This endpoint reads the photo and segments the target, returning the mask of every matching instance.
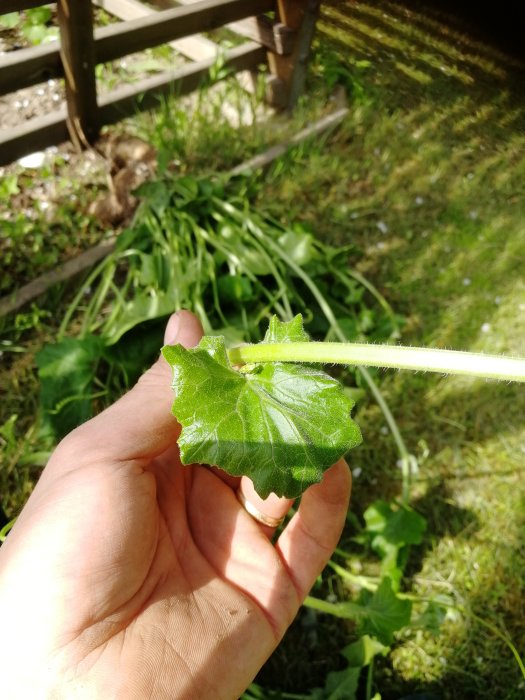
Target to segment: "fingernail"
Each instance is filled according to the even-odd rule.
[[[181,323],[181,319],[178,311],[172,315],[168,321],[165,331],[164,338],[164,344],[172,344],[176,342],[180,329]]]

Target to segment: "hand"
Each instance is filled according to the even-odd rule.
[[[350,493],[350,473],[343,460],[329,470],[321,483],[307,490],[297,511],[274,545],[271,540],[272,529],[258,524],[241,506],[234,492],[238,489],[264,513],[278,518],[288,511],[292,502],[272,496],[265,503],[255,496],[249,480],[232,478],[215,469],[199,465],[182,467],[176,444],[179,427],[171,412],[170,369],[162,357],[121,400],[67,436],[58,446],[0,553],[0,616],[2,631],[2,695],[10,700],[48,698],[234,700],[244,691],[289,627],[301,603],[335,547],[344,524]],[[201,325],[190,312],[179,312],[169,320],[166,340],[192,347],[202,335]]]

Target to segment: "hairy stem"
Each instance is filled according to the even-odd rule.
[[[509,381],[525,382],[525,359],[468,352],[397,346],[365,344],[307,342],[309,343],[262,343],[235,348],[229,351],[230,360],[234,364],[265,362],[298,362],[332,364],[340,364],[437,372],[443,374],[459,374],[468,376]]]

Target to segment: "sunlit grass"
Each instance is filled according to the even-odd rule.
[[[331,3],[323,10],[319,43],[327,42],[360,83],[360,98],[340,131],[329,144],[291,159],[268,185],[260,201],[277,216],[298,218],[337,244],[353,243],[357,247],[356,264],[407,318],[402,340],[411,344],[521,355],[525,354],[525,227],[524,223],[525,167],[525,101],[521,87],[525,66],[430,15],[403,8],[400,3]],[[504,384],[388,372],[381,385],[410,448],[420,459],[420,472],[413,489],[416,507],[430,520],[427,542],[413,563],[411,589],[425,595],[447,593],[463,611],[449,611],[440,636],[408,631],[379,676],[378,687],[384,698],[397,698],[409,692],[434,692],[441,698],[519,699],[525,690],[510,650],[476,619],[482,618],[511,637],[518,649],[525,650],[524,621],[525,552],[522,544],[525,513],[522,485],[525,474],[525,395],[522,389]],[[358,414],[366,442],[352,456],[351,466],[363,469],[354,486],[353,509],[360,514],[374,498],[400,493],[397,456],[378,407],[369,403]],[[370,67],[360,73],[347,61],[351,54],[353,66],[365,58]]]

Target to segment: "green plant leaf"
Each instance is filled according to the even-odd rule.
[[[385,577],[376,591],[365,603],[359,629],[360,634],[367,634],[377,638],[384,646],[390,646],[394,640],[394,633],[409,624],[412,606],[410,601],[398,598],[393,590],[391,579]]]
[[[20,12],[11,12],[1,15],[0,16],[0,27],[7,29],[14,29],[17,25],[20,19]]]
[[[250,299],[254,298],[253,286],[248,278],[240,275],[224,275],[218,279],[217,284],[218,293],[221,300],[238,303],[239,302],[249,301]]]
[[[25,10],[26,20],[27,23],[33,25],[44,25],[50,21],[52,17],[52,12],[49,6],[44,5],[42,6],[33,8]]]
[[[0,447],[9,453],[15,449],[17,444],[16,433],[16,423],[18,419],[18,414],[12,414],[0,427]]]
[[[350,667],[340,671],[334,671],[328,674],[324,688],[316,688],[307,696],[305,696],[305,700],[355,700],[359,678],[362,668]]]
[[[394,509],[391,504],[378,499],[364,512],[364,517],[368,531],[380,536],[388,543],[399,546],[421,543],[423,535],[426,529],[426,520],[420,515],[408,506],[402,505]]]
[[[51,434],[59,439],[92,415],[92,395],[96,366],[102,356],[103,346],[101,339],[91,335],[81,339],[67,338],[57,344],[45,346],[37,355],[36,359],[41,387],[40,392],[40,404],[42,412],[42,422],[43,434]]]
[[[239,372],[230,366],[223,337],[205,336],[196,348],[188,350],[179,345],[163,347],[163,355],[173,368],[173,388],[176,394],[173,411],[183,428],[178,440],[183,464],[200,463],[213,464],[234,475],[248,475],[253,481],[257,492],[265,499],[271,492],[291,498],[298,496],[310,485],[321,480],[324,471],[362,440],[359,429],[349,416],[354,403],[346,396],[338,382],[322,371],[309,366],[275,362],[245,367]],[[301,316],[283,324],[273,316],[263,343],[306,341],[308,337],[303,328]]]
[[[384,656],[388,653],[389,648],[370,636],[364,635],[355,642],[342,649],[342,654],[346,659],[349,665],[346,669],[329,673],[326,680],[325,687],[321,689],[317,688],[308,696],[308,700],[355,700],[359,679],[363,668],[369,665],[375,656],[379,654]]]
[[[306,265],[312,258],[314,254],[313,243],[313,238],[311,234],[295,231],[287,231],[279,237],[278,241],[284,252],[298,265],[302,267]]]
[[[0,530],[0,544],[4,542],[9,532],[12,528],[16,522],[16,518],[13,518],[13,519],[6,523]]]
[[[444,598],[445,604],[441,602],[438,596],[435,601],[430,601],[422,613],[417,618],[412,620],[411,625],[412,629],[422,629],[427,631],[434,635],[438,635],[441,630],[441,626],[446,617],[446,603],[450,604],[450,600],[446,597]]]
[[[364,513],[367,534],[371,537],[371,546],[378,553],[382,560],[381,575],[390,577],[396,589],[398,589],[405,564],[409,546],[421,543],[427,524],[426,519],[406,505],[394,506],[384,501],[378,500],[371,505]]]
[[[389,648],[368,635],[364,635],[355,642],[345,647],[342,651],[343,656],[347,659],[349,666],[354,667],[361,667],[368,666],[376,655],[380,654],[384,656],[388,653]]]

